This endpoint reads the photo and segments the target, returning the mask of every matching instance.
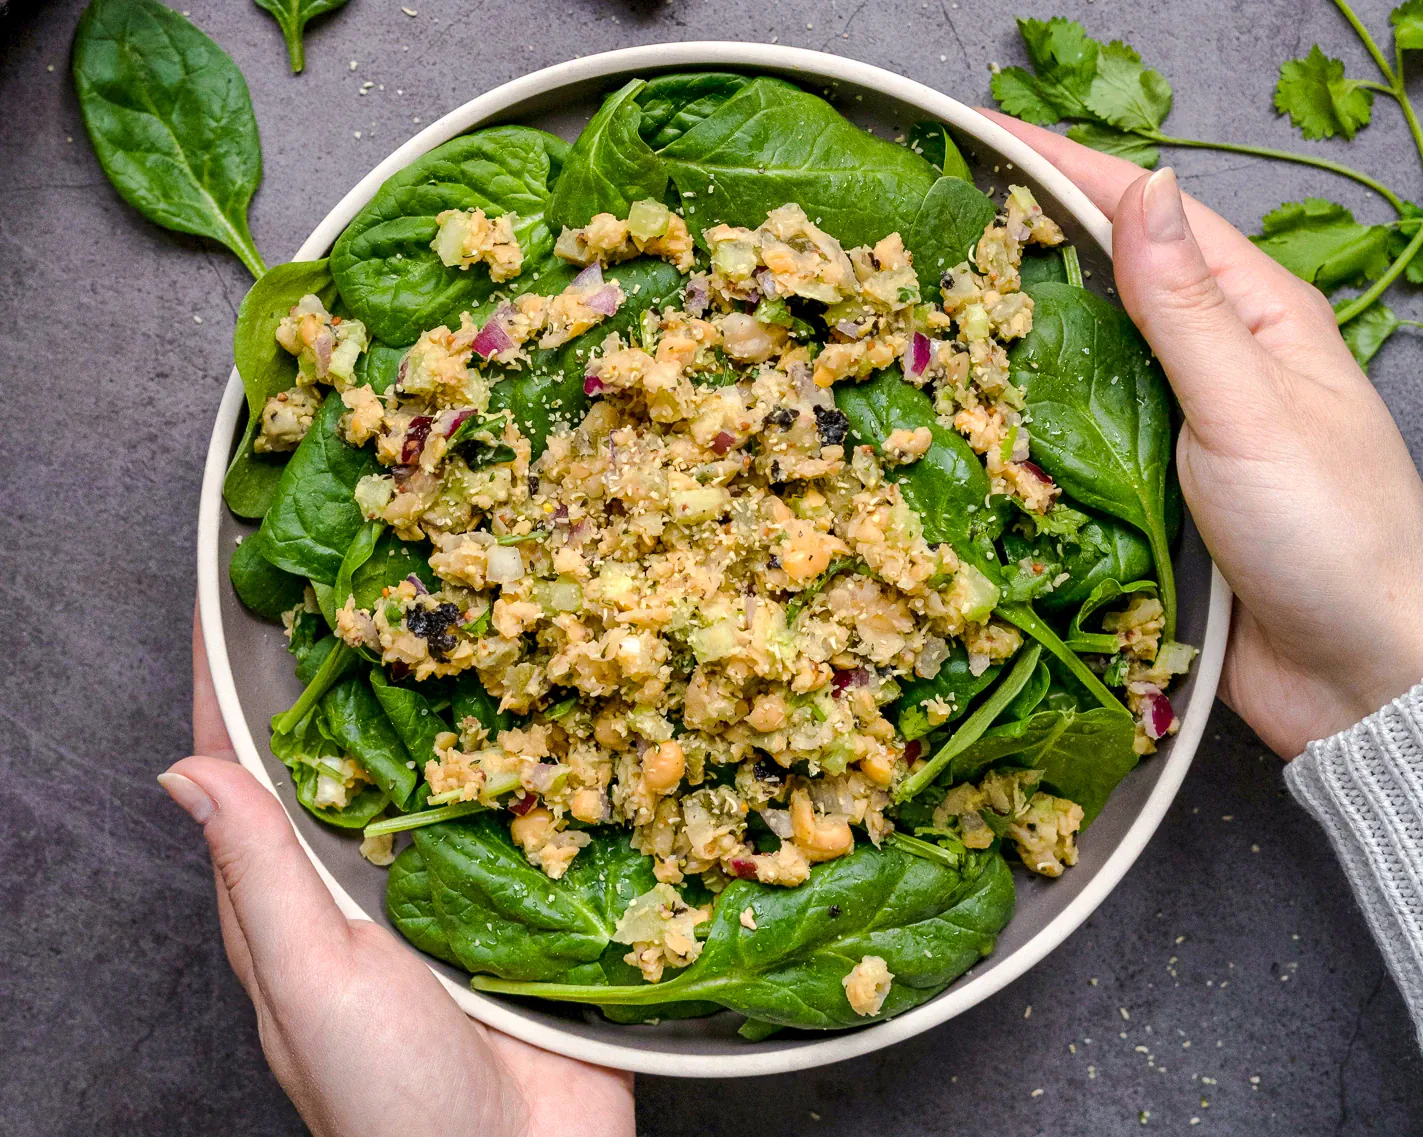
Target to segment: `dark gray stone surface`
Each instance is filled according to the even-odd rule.
[[[13,13],[0,32],[0,416],[5,424],[0,582],[9,633],[0,723],[0,1132],[21,1137],[301,1133],[301,1124],[262,1063],[252,1013],[222,956],[206,858],[197,833],[152,781],[189,747],[188,632],[194,585],[194,525],[203,451],[228,366],[232,315],[249,281],[226,252],[149,226],[113,194],[87,146],[67,76],[68,45],[81,3],[59,0]],[[1284,795],[1278,762],[1230,712],[1219,707],[1183,793],[1132,873],[1081,931],[1030,975],[946,1027],[862,1061],[806,1074],[722,1084],[641,1079],[640,1130],[650,1134],[1121,1134],[1145,1131],[1285,1135],[1423,1133],[1423,1066],[1403,1007],[1317,828]],[[972,102],[987,98],[987,62],[1018,58],[1012,15],[1072,14],[1102,38],[1126,37],[1176,83],[1175,132],[1296,146],[1268,107],[1274,64],[1320,40],[1362,74],[1366,60],[1325,0],[1019,1],[1012,5],[720,0],[411,1],[413,20],[392,0],[359,0],[309,30],[307,74],[290,77],[275,26],[249,2],[188,0],[194,19],[224,45],[247,74],[263,134],[267,180],[253,207],[253,232],[270,261],[285,259],[347,187],[415,128],[483,89],[575,54],[657,40],[740,37],[822,48],[896,69]],[[1383,220],[1382,207],[1330,176],[1215,153],[1172,154],[1188,188],[1246,227],[1280,201],[1323,192]],[[1400,334],[1376,363],[1373,376],[1407,433],[1416,460],[1423,452],[1418,344]],[[1383,102],[1347,159],[1409,192],[1419,169],[1395,113]],[[1359,6],[1376,30],[1387,27],[1385,2]]]

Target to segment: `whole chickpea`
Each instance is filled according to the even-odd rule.
[[[513,820],[510,827],[510,835],[515,844],[526,851],[542,847],[552,834],[554,822],[551,812],[543,806],[538,806]]]
[[[673,739],[662,743],[654,750],[649,750],[644,757],[642,763],[644,783],[648,790],[657,794],[668,794],[680,783],[685,771],[685,756],[682,746]]]
[[[766,732],[777,730],[784,726],[787,720],[787,708],[784,698],[778,693],[766,693],[758,696],[747,718],[747,722],[757,731]]]
[[[572,795],[569,806],[570,812],[577,820],[587,823],[594,823],[602,819],[604,808],[604,796],[596,789],[585,787]]]

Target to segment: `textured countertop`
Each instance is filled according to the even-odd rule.
[[[302,1133],[300,1121],[264,1066],[251,1009],[222,957],[207,859],[197,831],[152,780],[189,747],[189,642],[197,498],[209,427],[229,368],[233,315],[249,279],[225,251],[148,225],[107,186],[84,137],[66,66],[79,0],[21,4],[0,29],[0,367],[5,508],[0,515],[0,588],[9,632],[0,724],[0,1131],[17,1137]],[[647,1135],[1082,1134],[1227,1133],[1253,1137],[1423,1133],[1423,1066],[1401,1002],[1319,831],[1284,793],[1280,762],[1220,706],[1177,802],[1132,872],[1081,930],[1025,978],[948,1025],[861,1061],[808,1073],[727,1083],[639,1080],[640,1130]],[[1013,15],[1072,15],[1100,39],[1127,38],[1176,85],[1175,133],[1306,147],[1269,108],[1275,65],[1319,40],[1362,75],[1366,59],[1326,0],[1101,0],[1016,0],[1013,4],[756,0],[407,0],[419,15],[402,15],[400,0],[359,0],[308,29],[306,74],[292,77],[275,24],[247,0],[187,0],[193,18],[231,53],[247,75],[261,128],[267,176],[252,208],[253,233],[270,262],[282,261],[356,179],[417,128],[483,89],[575,54],[662,40],[736,37],[818,48],[885,66],[971,102],[987,99],[989,61],[1019,61]],[[1383,207],[1330,176],[1218,153],[1172,154],[1187,188],[1245,227],[1283,200],[1328,193],[1381,220]],[[1373,375],[1419,458],[1423,451],[1422,344],[1404,332],[1376,360]],[[1393,109],[1380,103],[1349,159],[1415,198],[1420,168]],[[1358,7],[1377,31],[1386,31],[1387,4]]]

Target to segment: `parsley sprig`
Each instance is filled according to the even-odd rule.
[[[1178,137],[1163,130],[1174,99],[1171,84],[1162,74],[1145,66],[1136,50],[1122,41],[1101,42],[1090,38],[1081,24],[1061,18],[1017,20],[1031,68],[1009,67],[995,72],[991,90],[1005,113],[1044,127],[1067,121],[1069,138],[1151,169],[1158,164],[1162,146],[1225,151],[1315,167],[1355,181],[1381,196],[1395,212],[1394,221],[1363,225],[1343,205],[1318,197],[1283,204],[1263,218],[1256,244],[1291,271],[1328,293],[1345,288],[1359,293],[1336,301],[1336,318],[1355,357],[1363,367],[1400,326],[1423,327],[1423,322],[1400,318],[1381,298],[1400,279],[1423,285],[1423,208],[1405,199],[1370,174],[1322,156],[1232,142]],[[1306,56],[1281,64],[1273,104],[1309,140],[1352,139],[1372,121],[1375,99],[1382,95],[1396,102],[1423,158],[1423,129],[1405,87],[1405,54],[1423,48],[1423,0],[1406,0],[1390,13],[1395,58],[1391,62],[1346,0],[1333,0],[1377,67],[1380,79],[1350,77],[1343,62],[1314,45]]]

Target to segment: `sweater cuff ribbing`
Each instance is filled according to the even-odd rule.
[[[1293,795],[1325,829],[1390,970],[1411,1012],[1423,1046],[1423,687],[1423,683],[1343,733],[1310,744],[1286,769],[1285,780]]]

